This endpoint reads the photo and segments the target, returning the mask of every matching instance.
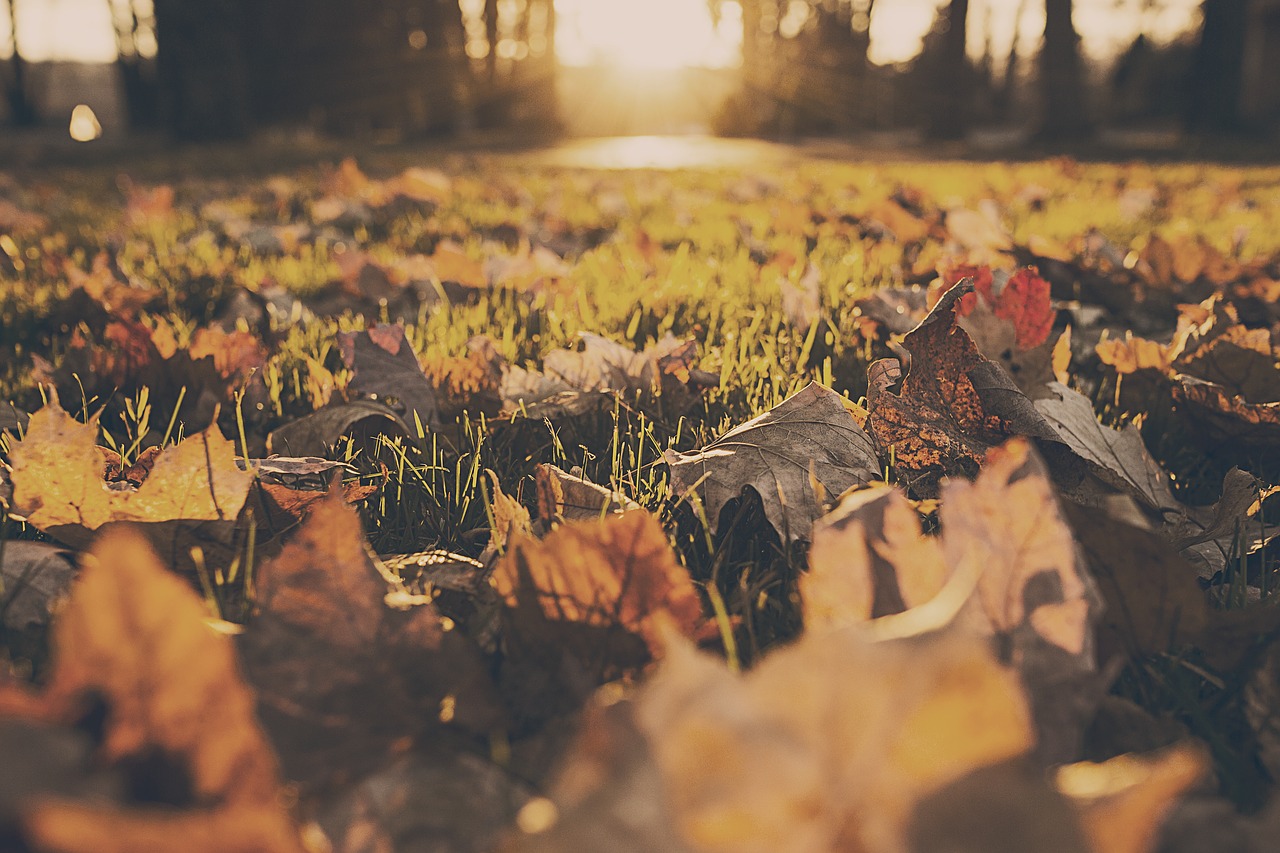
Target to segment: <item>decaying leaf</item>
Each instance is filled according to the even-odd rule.
[[[112,522],[135,522],[159,528],[168,523],[198,531],[204,536],[221,541],[229,536],[254,478],[236,465],[234,445],[214,426],[160,452],[141,486],[135,489],[111,489],[103,478],[103,460],[97,448],[97,425],[78,423],[53,400],[32,417],[25,437],[12,448],[13,513],[67,544],[84,545],[100,527]],[[152,539],[178,545],[177,532],[156,532]]]
[[[971,338],[957,323],[961,299],[974,291],[972,283],[964,280],[948,291],[921,323],[904,338],[903,345],[911,356],[911,365],[899,394],[878,394],[867,425],[878,446],[891,455],[896,469],[921,496],[932,496],[942,475],[974,476],[987,449],[1016,434],[1056,441],[1056,436],[1004,371],[982,357]]]
[[[202,603],[183,582],[164,569],[143,539],[133,530],[116,528],[99,538],[54,627],[55,665],[42,699],[47,716],[69,724],[83,712],[83,701],[97,695],[109,709],[99,749],[100,760],[112,763],[136,761],[158,752],[178,763],[190,789],[165,791],[180,811],[144,805],[40,799],[25,803],[21,820],[33,849],[53,851],[153,851],[174,850],[301,851],[301,844],[283,808],[275,757],[255,718],[253,693],[241,682],[232,641],[209,628]]]
[[[396,738],[416,736],[436,721],[443,702],[449,701],[451,723],[486,733],[501,721],[488,679],[474,645],[442,619],[426,597],[407,595],[394,575],[380,566],[368,551],[357,514],[338,494],[317,505],[280,554],[255,570],[256,610],[243,637],[246,669],[262,696],[264,720],[272,732],[290,777],[322,787],[338,769],[377,765]],[[375,716],[367,713],[371,703],[382,710]]]
[[[599,628],[619,627],[644,638],[653,653],[659,652],[659,622],[667,618],[680,633],[692,634],[702,618],[701,602],[687,572],[678,564],[664,532],[654,516],[642,510],[633,510],[601,520],[564,523],[541,541],[522,536],[515,537],[494,569],[493,583],[509,607],[537,609],[547,620],[578,623]]]
[[[855,422],[840,395],[817,383],[812,383],[767,412],[735,428],[695,453],[666,452],[674,493],[683,497],[695,489],[701,497],[708,521],[714,528],[722,525],[721,510],[748,487],[758,492],[770,522],[787,542],[808,538],[813,522],[822,515],[824,503],[852,487],[870,482],[878,476],[879,465],[871,440]]]

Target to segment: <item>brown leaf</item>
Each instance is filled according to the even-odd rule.
[[[516,536],[495,568],[492,582],[509,607],[538,609],[547,620],[578,623],[599,628],[619,627],[644,638],[653,654],[659,652],[659,623],[667,619],[681,634],[692,635],[703,617],[700,600],[686,570],[679,565],[663,530],[654,516],[642,510],[634,510],[600,520],[569,522],[555,529],[542,541]]]
[[[411,346],[405,338],[402,325],[377,325],[364,331],[340,333],[338,339],[345,365],[354,372],[347,386],[349,395],[361,395],[389,406],[412,427],[417,420],[425,428],[439,424],[439,411],[434,387],[424,374]]]
[[[907,335],[902,344],[911,355],[911,365],[900,394],[884,393],[877,395],[868,424],[877,445],[892,456],[895,468],[924,497],[932,496],[942,475],[974,476],[987,449],[1016,433],[1056,441],[1056,436],[1003,371],[982,357],[969,335],[957,324],[960,299],[973,291],[973,284],[963,281],[945,294],[922,323]]]
[[[64,598],[75,574],[74,554],[49,543],[16,540],[0,542],[0,626],[18,632],[34,631],[47,626],[60,601]]]
[[[243,635],[246,669],[262,694],[264,719],[272,730],[291,776],[309,784],[323,784],[339,773],[354,772],[365,763],[376,765],[397,738],[416,735],[437,720],[446,701],[451,721],[466,728],[486,732],[500,723],[489,680],[474,646],[442,619],[426,598],[412,596],[368,552],[357,513],[336,494],[313,507],[309,516],[278,556],[257,568],[255,576],[257,610]],[[379,714],[369,714],[370,705],[380,708]]]
[[[1091,472],[1112,487],[1135,498],[1148,508],[1157,512],[1176,509],[1179,505],[1171,492],[1167,475],[1150,455],[1136,426],[1131,424],[1119,430],[1107,427],[1099,421],[1090,400],[1082,394],[1053,381],[1046,389],[1048,396],[1035,401],[1036,408],[1055,429],[1069,448],[1089,465]]]
[[[109,522],[125,521],[156,525],[173,522],[209,531],[215,540],[229,535],[247,496],[253,477],[236,466],[233,443],[223,438],[215,425],[159,453],[149,475],[138,489],[112,490],[103,480],[102,458],[96,446],[97,423],[81,424],[69,416],[54,400],[32,416],[25,438],[14,446],[12,453],[13,512],[40,529],[69,544],[83,545],[96,530]]]
[[[813,522],[823,514],[823,503],[854,486],[866,484],[877,478],[880,467],[870,439],[857,425],[840,395],[816,382],[811,384],[760,416],[734,428],[698,452],[687,453],[666,452],[665,457],[671,470],[672,492],[681,497],[696,488],[705,507],[707,521],[714,529],[722,525],[721,510],[749,486],[759,494],[770,523],[788,542],[809,538]]]
[[[556,519],[571,520],[585,520],[600,519],[606,515],[641,509],[639,504],[622,494],[568,473],[553,465],[539,464],[535,470],[539,517],[548,522]]]
[[[1099,624],[1098,639],[1099,655],[1105,660],[1118,655],[1123,657],[1161,654],[1198,639],[1208,627],[1210,616],[1205,596],[1196,582],[1196,572],[1177,553],[1164,537],[1122,522],[1103,509],[1067,504],[1066,509],[1105,604]]]
[[[397,412],[379,401],[358,400],[349,403],[327,406],[273,430],[267,438],[267,450],[272,453],[296,456],[319,456],[332,453],[335,446],[346,437],[354,439],[358,445],[369,443],[381,435],[408,437],[416,434]]]
[[[1122,755],[1100,764],[1082,763],[1058,768],[1055,780],[1056,787],[1075,802],[1092,853],[1149,853],[1154,850],[1161,824],[1183,794],[1207,772],[1209,763],[1201,748],[1191,745],[1178,745],[1151,755]]]
[[[1017,680],[995,662],[982,640],[950,632],[919,639],[874,643],[858,630],[845,630],[809,635],[770,655],[744,677],[730,672],[724,663],[677,643],[637,700],[637,718],[656,759],[680,836],[694,849],[740,853],[810,853],[818,850],[904,850],[907,824],[918,801],[974,769],[1024,753],[1034,737]]]

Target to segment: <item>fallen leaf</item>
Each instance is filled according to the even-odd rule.
[[[57,607],[66,594],[75,575],[75,565],[72,552],[48,543],[15,540],[17,541],[0,541],[0,626],[16,632],[33,632],[46,627]]]
[[[555,529],[542,542],[522,535],[515,537],[493,571],[493,584],[509,608],[530,608],[541,612],[547,620],[579,623],[600,628],[619,627],[644,638],[652,653],[660,652],[658,623],[667,618],[679,632],[691,636],[702,619],[701,602],[686,570],[678,564],[665,534],[655,517],[642,510],[634,510],[600,520],[569,522]]]
[[[1204,775],[1208,768],[1208,762],[1200,747],[1189,745],[1178,745],[1151,755],[1122,755],[1099,764],[1087,762],[1060,767],[1055,774],[1055,786],[1074,802],[1093,853],[1147,853],[1154,850],[1161,824],[1183,794]]]
[[[877,394],[868,423],[871,435],[884,454],[891,454],[894,468],[921,497],[932,497],[942,476],[974,476],[987,450],[1015,433],[1056,443],[1060,440],[1004,371],[981,356],[969,335],[957,323],[961,299],[973,292],[973,285],[965,280],[948,291],[920,324],[904,338],[903,345],[912,361],[899,393]]]
[[[854,628],[820,634],[807,634],[794,644],[771,654],[745,676],[732,673],[721,661],[696,653],[686,644],[676,644],[637,698],[637,718],[658,764],[679,835],[695,850],[743,853],[809,853],[830,850],[904,850],[908,823],[918,801],[976,768],[1023,754],[1034,738],[1025,704],[1015,678],[993,660],[984,641],[950,632],[924,638],[875,643]]]
[[[879,464],[870,438],[857,425],[839,394],[817,383],[812,383],[765,413],[734,428],[699,451],[685,454],[667,450],[665,457],[671,471],[673,493],[683,498],[696,489],[701,498],[709,524],[715,529],[722,526],[721,509],[748,487],[758,492],[771,525],[789,542],[808,538],[814,521],[823,514],[825,502],[854,486],[866,484],[879,476]]]
[[[55,399],[32,416],[25,437],[12,448],[13,513],[65,543],[83,546],[99,528],[111,522],[136,522],[156,527],[153,541],[164,541],[181,551],[180,539],[197,531],[204,537],[223,542],[230,534],[254,478],[236,465],[234,446],[214,426],[160,452],[149,474],[138,489],[111,490],[103,479],[102,458],[97,448],[97,423],[81,424],[61,409]]]
[[[266,444],[268,451],[275,454],[288,454],[296,456],[320,456],[333,453],[335,447],[345,438],[351,438],[358,445],[368,444],[381,435],[408,438],[416,434],[395,410],[379,401],[357,400],[352,402],[327,406],[283,425],[269,433]]]
[[[539,464],[535,470],[539,515],[544,522],[557,519],[570,520],[584,520],[599,519],[607,515],[640,509],[640,505],[625,495],[568,473],[553,465]]]
[[[401,324],[375,326],[362,332],[339,333],[338,338],[344,362],[353,373],[347,387],[349,395],[361,396],[388,405],[410,426],[420,423],[424,429],[439,424],[439,413],[434,386],[424,374],[413,350],[406,339]]]
[[[1180,506],[1171,493],[1167,475],[1149,453],[1137,427],[1130,424],[1119,430],[1107,427],[1098,420],[1091,401],[1082,394],[1053,381],[1047,388],[1048,396],[1035,401],[1035,407],[1049,422],[1069,448],[1089,465],[1091,472],[1108,485],[1138,500],[1149,509],[1159,513],[1175,510]]]
[[[241,681],[232,642],[209,628],[202,603],[183,582],[164,569],[143,539],[131,529],[114,529],[99,538],[54,626],[55,664],[43,697],[48,715],[69,723],[77,717],[87,696],[100,696],[108,708],[99,759],[118,764],[159,749],[181,763],[189,780],[190,794],[177,802],[181,811],[45,799],[25,804],[21,821],[33,849],[55,851],[157,851],[173,849],[175,842],[188,850],[301,851],[301,843],[282,805],[276,760],[255,718],[253,693]]]
[[[809,569],[799,580],[806,630],[819,631],[861,622],[916,607],[936,597],[950,573],[937,537],[924,537],[918,514],[899,490],[883,484],[846,494],[834,510],[815,522],[809,557]]]
[[[312,787],[325,788],[337,774],[376,767],[396,740],[417,735],[436,722],[442,702],[452,696],[450,722],[466,729],[488,733],[501,722],[486,671],[472,643],[445,624],[427,597],[406,595],[398,578],[375,560],[367,549],[357,513],[337,494],[318,504],[278,556],[255,568],[256,609],[242,637],[246,670],[261,694],[264,720],[279,747],[289,776]],[[374,716],[367,712],[371,702],[382,710]]]

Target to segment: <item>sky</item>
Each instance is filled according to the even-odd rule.
[[[696,64],[724,67],[736,62],[740,34],[728,20],[717,30],[713,25],[704,0],[557,0],[560,24],[558,43],[563,61],[583,65],[599,59],[637,67],[667,67]],[[13,0],[17,5],[19,39],[24,55],[33,61],[56,59],[106,63],[116,58],[109,0]],[[1167,41],[1194,23],[1199,0],[1075,0],[1075,20],[1087,54],[1103,60],[1121,51],[1143,27],[1158,41]],[[970,53],[981,53],[988,21],[996,56],[1005,55],[1016,32],[1021,56],[1033,53],[1043,28],[1043,3],[1016,0],[970,0]],[[871,24],[871,59],[879,63],[902,62],[914,57],[931,22],[938,0],[877,0]],[[8,55],[12,44],[7,20],[0,14],[0,55]]]

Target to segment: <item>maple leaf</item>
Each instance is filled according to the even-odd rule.
[[[760,853],[804,853],[839,849],[903,850],[906,827],[917,801],[975,768],[1025,753],[1033,739],[1027,707],[1015,679],[994,661],[983,641],[951,632],[920,639],[874,643],[858,630],[844,630],[806,635],[792,646],[773,652],[745,676],[732,673],[722,661],[694,652],[686,643],[675,644],[636,700],[637,721],[650,743],[679,835],[694,849]]]
[[[273,732],[291,777],[322,787],[332,774],[379,761],[393,742],[402,737],[417,735],[440,716],[442,703],[448,703],[451,723],[486,733],[501,723],[489,681],[474,645],[442,619],[426,597],[408,595],[397,578],[370,555],[355,511],[337,493],[312,508],[309,516],[277,556],[255,571],[256,609],[243,637],[246,669],[262,696],[264,720]],[[374,717],[366,712],[371,701],[383,710]],[[330,744],[327,750],[316,750],[316,743]]]
[[[214,426],[156,454],[149,474],[137,489],[111,489],[103,479],[103,459],[96,445],[97,423],[81,424],[65,412],[55,399],[32,416],[25,436],[12,450],[13,513],[68,544],[83,545],[97,529],[111,522],[128,521],[154,526],[157,540],[169,540],[178,552],[178,537],[203,530],[203,535],[220,541],[229,536],[254,478],[236,465],[234,447]]]
[[[1069,360],[1069,339],[1051,343],[1048,338],[1057,314],[1050,302],[1049,285],[1031,268],[1025,268],[1006,278],[1002,277],[998,292],[991,271],[985,267],[978,270],[975,280],[975,293],[964,297],[959,306],[960,324],[968,333],[983,356],[1003,367],[1024,393],[1033,400],[1046,396],[1045,387],[1065,371],[1064,359]]]
[[[184,583],[163,568],[143,539],[130,528],[117,528],[99,537],[54,625],[54,668],[40,700],[46,717],[70,724],[83,710],[83,701],[90,695],[100,696],[109,709],[99,749],[101,761],[123,763],[156,749],[180,761],[192,790],[180,811],[39,798],[25,804],[21,818],[33,849],[55,851],[161,851],[180,846],[186,850],[299,851],[303,848],[283,808],[276,759],[256,719],[254,695],[241,680],[232,641],[209,628],[202,603]]]
[[[748,487],[759,493],[769,523],[789,542],[808,538],[812,524],[822,514],[825,501],[854,486],[866,484],[876,478],[879,465],[870,439],[854,420],[842,396],[815,382],[753,419],[734,428],[699,451],[688,453],[665,452],[665,458],[671,470],[672,492],[682,497],[696,489],[706,509],[706,518],[713,528],[720,529],[722,509]]]

